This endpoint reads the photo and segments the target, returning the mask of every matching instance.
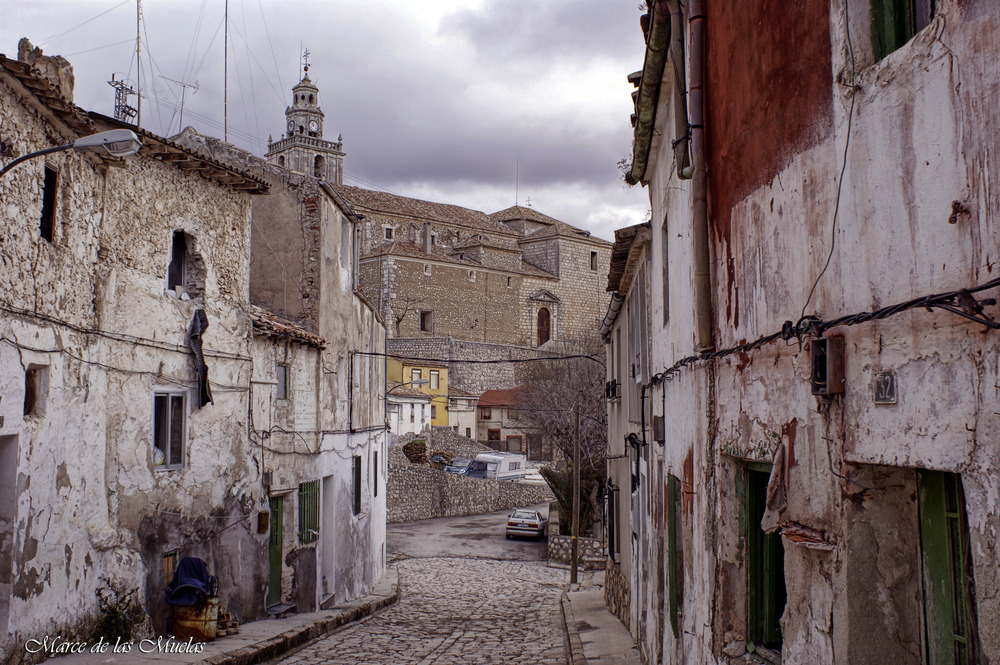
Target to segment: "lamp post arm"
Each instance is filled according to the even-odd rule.
[[[9,164],[0,169],[0,177],[19,164],[29,159],[40,156],[56,152],[68,150],[73,148],[75,144],[68,144],[30,153],[22,156],[16,159]]]

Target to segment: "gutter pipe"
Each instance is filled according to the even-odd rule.
[[[693,233],[694,237],[697,338],[697,351],[704,352],[714,349],[713,310],[707,200],[705,117],[705,0],[691,0],[689,6],[690,44],[690,97],[691,163]]]

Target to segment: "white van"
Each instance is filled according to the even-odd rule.
[[[465,475],[475,477],[498,480],[520,480],[525,477],[526,463],[526,456],[522,454],[497,452],[495,453],[480,453],[467,469]]]

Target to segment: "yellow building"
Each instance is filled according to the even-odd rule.
[[[435,426],[449,426],[448,403],[448,369],[446,364],[423,360],[401,360],[389,357],[387,361],[387,378],[391,381],[396,381],[431,396],[431,424]]]

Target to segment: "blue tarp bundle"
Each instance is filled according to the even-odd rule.
[[[166,588],[166,602],[171,605],[178,606],[195,606],[199,609],[205,606],[208,595],[215,595],[217,584],[216,579],[208,574],[206,563],[201,559],[190,557],[186,557],[181,560],[172,580]]]

